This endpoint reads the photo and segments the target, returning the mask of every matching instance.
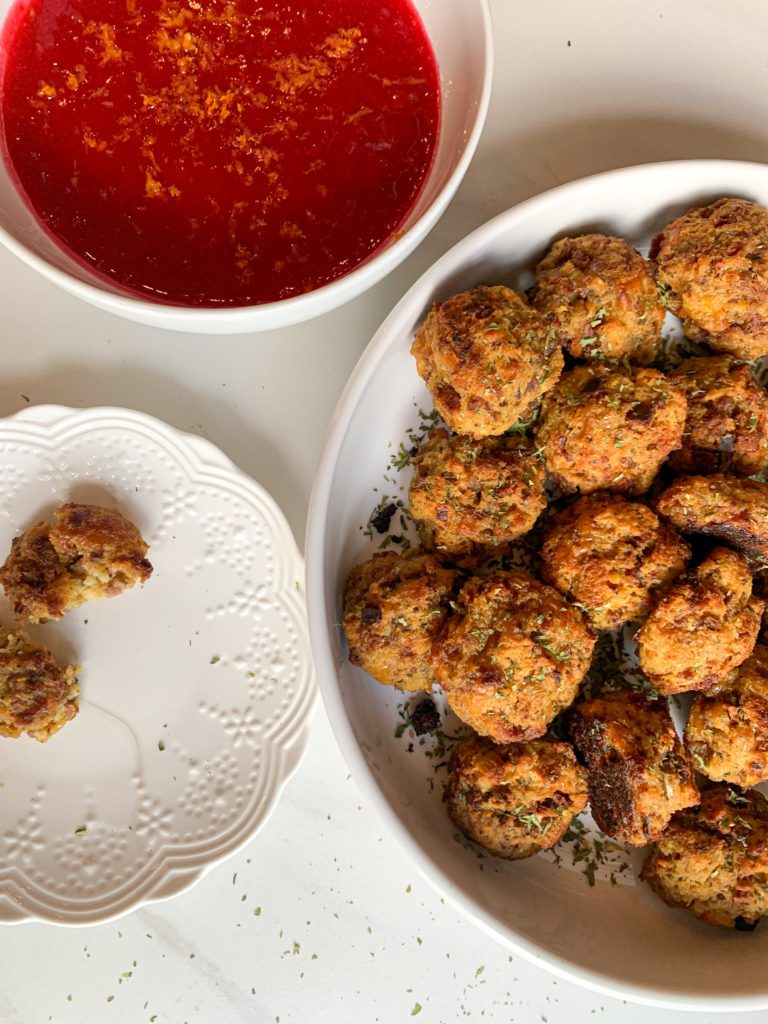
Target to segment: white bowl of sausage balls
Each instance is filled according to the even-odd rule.
[[[763,629],[768,557],[768,400],[762,363],[768,352],[768,166],[727,161],[691,161],[627,168],[559,187],[498,216],[454,247],[412,287],[369,343],[340,400],[313,490],[306,546],[311,635],[320,684],[336,735],[358,785],[426,877],[468,917],[511,949],[565,978],[625,999],[683,1009],[742,1010],[768,1007],[768,829],[768,639]]]

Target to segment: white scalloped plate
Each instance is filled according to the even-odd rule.
[[[46,920],[72,924],[95,923],[181,892],[250,839],[265,820],[305,749],[314,689],[302,594],[303,564],[290,530],[274,500],[210,444],[134,411],[107,408],[82,410],[40,405],[0,421],[0,558],[9,549],[12,537],[68,499],[117,506],[142,529],[155,571],[148,583],[113,600],[90,603],[59,621],[29,630],[61,659],[81,663],[81,713],[47,743],[0,737],[0,921]],[[2,599],[0,623],[11,622],[7,601]]]

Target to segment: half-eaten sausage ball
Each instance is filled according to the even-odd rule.
[[[713,781],[725,781],[746,788],[768,781],[768,648],[758,644],[751,655],[722,686],[711,692],[697,694],[691,709],[685,732],[686,746],[698,769]]]
[[[380,682],[408,691],[429,689],[434,681],[429,661],[433,641],[445,618],[455,578],[455,571],[442,567],[434,555],[415,549],[405,553],[383,552],[352,568],[345,587],[343,627],[349,646],[350,662],[358,665]]]
[[[667,695],[696,690],[707,690],[724,683],[730,673],[745,661],[753,651],[761,624],[764,600],[752,594],[752,578],[744,556],[725,548],[714,548],[692,575],[674,583],[666,595],[661,598],[637,634],[639,663],[654,687]]]
[[[665,314],[655,282],[643,257],[623,239],[599,234],[590,234],[558,240],[536,268],[536,282],[531,294],[531,304],[542,313],[563,344],[575,358],[597,358],[612,361],[628,360],[643,365],[651,363],[657,354],[661,327]]]
[[[606,835],[633,845],[643,845],[656,839],[662,834],[674,812],[698,802],[698,791],[694,783],[692,770],[674,727],[666,699],[652,700],[644,694],[628,690],[609,692],[576,705],[570,714],[570,732],[577,750],[587,766],[590,804],[595,821]]]
[[[719,785],[703,793],[699,807],[678,812],[645,861],[641,876],[668,906],[687,910],[708,924],[751,932],[768,909],[768,803],[756,789],[741,793],[724,785]]]
[[[589,667],[596,637],[582,611],[568,604],[559,593],[522,571],[498,571],[485,576],[469,578],[456,599],[456,610],[450,614],[434,646],[432,663],[435,676],[455,714],[479,733],[500,743],[541,737],[555,716],[574,701],[580,684]]]
[[[679,316],[689,337],[704,342],[712,349],[749,360],[768,354],[768,209],[744,199],[725,198],[709,206],[691,210],[668,225],[653,241],[650,254],[654,272],[667,308]]]
[[[541,553],[544,579],[583,609],[597,630],[614,629],[629,621],[643,617],[648,612],[654,594],[682,573],[690,556],[690,549],[674,530],[645,505],[629,501],[620,496],[601,492],[579,498],[565,510],[554,515],[546,525]]]
[[[740,479],[722,474],[708,476],[680,477],[662,492],[653,503],[657,511],[685,533],[701,534],[719,539],[738,549],[747,559],[754,572],[768,567],[768,484],[750,479]]]
[[[414,474],[410,487],[410,509],[428,546],[453,555],[472,555],[479,546],[489,554],[530,531],[546,504],[544,493],[545,471],[530,445],[518,437],[489,438],[477,442],[458,435],[450,436],[443,428],[432,431],[413,460]]]
[[[688,404],[686,424],[682,447],[670,455],[669,466],[678,473],[707,474],[725,470],[740,476],[749,476],[761,472],[768,464],[768,393],[756,380],[749,365],[730,356],[723,355],[687,359],[669,374],[669,379],[685,392]]]
[[[572,747],[566,743],[541,740],[522,743],[499,745],[477,736],[472,736],[455,744],[450,758],[444,796],[449,816],[463,834],[497,856],[509,859],[523,859],[556,845],[564,835],[574,817],[585,808],[587,797],[586,773],[576,760]]]
[[[590,493],[600,489],[635,495],[642,494],[648,489],[667,455],[681,445],[686,415],[686,399],[661,372],[650,369],[628,370],[591,364],[578,366],[562,376],[556,387],[544,400],[536,434],[549,473],[564,492]]]
[[[563,366],[562,352],[546,322],[520,295],[503,286],[480,286],[434,305],[411,346],[418,372],[431,392],[436,409],[452,430],[477,439],[502,434],[515,425],[530,418],[542,396],[555,385]]]

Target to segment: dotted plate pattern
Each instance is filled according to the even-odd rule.
[[[271,497],[208,442],[176,431],[161,422],[130,410],[39,406],[0,421],[0,558],[10,549],[11,538],[69,500],[115,506],[136,523],[149,543],[154,574],[147,584],[110,600],[86,604],[60,621],[29,629],[59,660],[82,664],[80,714],[44,745],[24,736],[16,740],[0,737],[0,921],[47,920],[62,923],[95,923],[182,891],[251,838],[264,821],[305,749],[315,689],[305,618],[302,562],[287,523]],[[8,601],[0,600],[0,624],[12,623]]]

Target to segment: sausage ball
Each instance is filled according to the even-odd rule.
[[[432,662],[435,676],[455,714],[482,735],[502,743],[542,737],[552,719],[575,699],[579,686],[589,667],[596,637],[582,612],[568,604],[556,590],[544,585],[523,571],[498,571],[483,577],[470,578],[458,595],[456,609],[448,617],[434,647]]]
[[[19,619],[33,624],[63,617],[65,613],[92,599],[111,597],[148,579],[154,570],[145,556],[148,548],[136,526],[118,511],[94,505],[66,504],[55,511],[53,524],[41,522],[13,539],[11,552],[0,570],[0,582],[13,606],[14,615]]]
[[[758,644],[748,660],[716,691],[697,695],[692,705],[685,733],[686,747],[699,770],[712,780],[728,782],[746,788],[768,780],[768,648]]]
[[[50,652],[45,648],[33,643],[28,635],[21,630],[1,629],[0,634],[0,736],[17,737],[24,733],[43,743],[77,715],[79,687],[77,680],[78,666],[71,665],[59,666]]]
[[[530,297],[532,305],[543,314],[564,346],[577,358],[599,358],[611,361],[629,360],[644,365],[651,363],[657,354],[661,327],[665,314],[655,282],[644,259],[624,239],[598,234],[590,234],[557,240],[536,269],[536,281]]]
[[[752,594],[752,578],[745,559],[738,553],[725,548],[714,548],[692,575],[674,584],[666,595],[661,598],[637,634],[639,664],[654,686],[662,693],[669,694],[709,689],[723,683],[729,674],[746,660],[755,648],[765,602]]]
[[[675,472],[695,474],[710,474],[724,469],[742,477],[760,473],[768,464],[768,393],[755,379],[750,367],[729,355],[687,359],[668,376],[685,393],[688,404],[685,431],[681,448],[670,455],[668,464]]]
[[[454,555],[472,554],[479,546],[491,554],[495,549],[527,533],[546,506],[544,468],[530,446],[519,438],[490,438],[477,442],[458,435],[450,436],[443,428],[431,431],[428,438],[412,461],[414,473],[410,487],[410,510],[419,525],[422,536],[430,546]]]
[[[349,658],[379,682],[408,691],[428,690],[434,681],[429,661],[433,641],[445,618],[456,574],[454,570],[443,568],[434,555],[413,549],[403,554],[391,551],[375,554],[372,559],[354,567],[348,577],[344,593],[343,627],[349,646]]]
[[[642,693],[627,690],[610,692],[576,705],[569,716],[570,733],[579,754],[586,763],[589,783],[589,801],[594,819],[603,833],[620,841],[639,846],[655,840],[661,835],[675,812],[698,802],[699,795],[693,780],[693,773],[674,727],[666,699],[651,699]]]
[[[740,551],[747,559],[752,571],[768,568],[768,484],[749,479],[739,479],[721,474],[707,476],[682,477],[676,480],[658,496],[654,504],[657,511],[683,532],[708,535],[724,541]]]
[[[682,393],[670,385],[664,374],[652,369],[627,370],[590,364],[578,366],[562,376],[557,386],[544,400],[536,434],[549,473],[562,491],[589,493],[599,490],[609,490],[632,495],[642,494],[648,489],[667,455],[681,445],[686,415],[686,400]]]
[[[682,573],[690,556],[690,550],[669,525],[662,521],[646,506],[603,492],[581,497],[563,511],[554,515],[545,527],[541,552],[544,579],[583,609],[597,630],[615,629],[627,621],[643,617],[649,610],[653,594]]]
[[[509,428],[531,417],[543,395],[555,385],[563,366],[562,351],[543,318],[519,295],[504,286],[479,286],[435,305],[416,335],[411,349],[418,371],[432,394],[435,408],[452,430],[477,439],[505,433]]]
[[[668,906],[687,910],[706,923],[750,932],[768,911],[768,803],[756,789],[740,793],[723,784],[702,793],[700,807],[678,812],[645,861],[641,876]]]
[[[750,361],[768,353],[768,209],[747,200],[727,198],[705,207],[691,210],[667,226],[652,242],[650,256],[654,273],[666,306],[682,320],[687,336],[703,342],[716,351],[725,352]]]
[[[558,843],[568,829],[573,818],[585,808],[587,797],[586,773],[576,760],[570,744],[543,740],[503,745],[499,745],[477,736],[472,736],[455,744],[450,757],[444,796],[449,816],[463,834],[497,856],[513,860],[527,858]]]

